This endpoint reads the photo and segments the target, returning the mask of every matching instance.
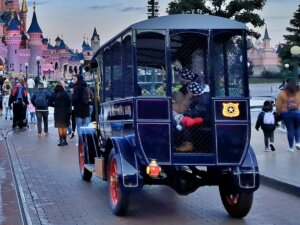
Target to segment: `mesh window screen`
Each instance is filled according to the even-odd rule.
[[[122,98],[122,83],[123,83],[122,79],[122,75],[121,56],[122,58],[121,51],[121,43],[120,41],[116,41],[113,45],[111,50],[112,54],[112,66],[111,64],[112,71],[112,95],[114,100]]]
[[[243,59],[242,54],[241,36],[237,35],[232,36],[232,33],[220,33],[222,34],[215,35],[213,40],[214,48],[214,53],[213,58],[214,66],[213,64],[214,71],[216,78],[216,96],[226,96],[239,97],[244,96],[243,81],[243,63],[245,63]]]
[[[122,47],[123,47],[122,57],[123,73],[123,79],[124,97],[134,96],[133,95],[133,70],[132,51],[132,38],[131,33],[123,37]]]
[[[104,85],[104,90],[103,90],[105,94],[105,101],[110,101],[111,99],[111,64],[111,53],[110,49],[108,49],[104,52],[103,67],[103,75],[104,81],[103,79]]]
[[[165,71],[165,36],[164,31],[159,32],[145,31],[138,31],[137,34],[136,46],[137,50],[137,75],[138,85],[140,90],[139,94],[143,95],[156,96],[166,96],[165,84],[164,82],[166,78]]]
[[[172,106],[173,110],[173,148],[178,152],[194,152],[208,153],[212,152],[212,147],[211,110],[211,99],[207,73],[207,41],[208,39],[206,35],[195,33],[178,33],[170,36],[171,59],[172,65],[172,92],[173,102]]]

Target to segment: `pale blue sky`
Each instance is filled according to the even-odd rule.
[[[36,0],[36,11],[39,23],[45,37],[50,38],[52,45],[57,35],[63,35],[66,44],[73,49],[81,49],[83,38],[85,32],[90,40],[94,27],[96,27],[101,39],[101,44],[104,44],[107,40],[127,27],[131,24],[147,19],[146,11],[146,7],[148,0]],[[258,12],[265,20],[267,25],[272,46],[280,42],[284,42],[282,35],[286,33],[285,28],[289,26],[289,22],[300,3],[299,0],[268,0],[262,12]],[[171,0],[159,0],[160,6],[160,15],[166,15],[165,11],[168,5]],[[33,0],[28,0],[28,26],[30,25],[32,16],[32,4]],[[264,27],[256,30],[260,32],[264,32]]]

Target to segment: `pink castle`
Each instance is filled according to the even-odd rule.
[[[279,72],[280,70],[280,61],[277,53],[277,49],[276,48],[272,48],[270,44],[271,39],[270,39],[267,28],[265,28],[264,38],[263,36],[262,42],[258,41],[256,42],[248,52],[248,59],[251,64],[253,67],[253,76],[260,76],[263,71]]]
[[[26,0],[22,0],[22,6],[19,5],[19,0],[0,0],[0,73],[4,72],[13,76],[26,76],[26,75],[34,77],[39,73],[40,76],[44,76],[51,80],[71,79],[72,75],[79,72],[81,66],[80,62],[85,62],[90,60],[95,52],[100,46],[100,39],[95,27],[91,41],[91,45],[84,39],[82,46],[82,52],[74,51],[68,48],[63,39],[57,37],[55,41],[55,45],[51,45],[49,40],[43,37],[43,33],[39,25],[36,14],[35,2],[33,8],[33,15],[31,23],[27,31],[27,15],[28,9]],[[37,58],[40,58],[40,62],[37,64]]]

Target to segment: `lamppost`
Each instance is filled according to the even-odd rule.
[[[25,65],[25,76],[27,80],[28,74],[28,68],[29,64],[27,62],[23,65]]]
[[[80,60],[80,75],[84,76],[83,75],[83,68],[84,60]]]
[[[293,46],[292,48],[291,46],[290,52],[292,56],[294,59],[294,73],[297,77],[298,76],[300,75],[299,67],[299,63],[297,59],[298,58],[300,57],[300,47],[298,46]]]
[[[37,68],[37,75],[35,79],[35,87],[37,88],[40,81],[40,63],[41,57],[40,56],[36,56]]]
[[[39,78],[40,74],[40,63],[41,57],[40,56],[36,56],[37,68],[37,75]]]
[[[48,71],[49,75],[48,73],[48,78],[50,81],[50,75],[51,71],[50,67]]]

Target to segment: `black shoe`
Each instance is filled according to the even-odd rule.
[[[5,120],[7,120],[7,117],[5,117]]]
[[[270,147],[272,151],[275,151],[275,146],[274,148],[273,144],[270,144]]]
[[[61,138],[58,144],[58,146],[63,146],[64,144],[63,138],[62,140]]]
[[[75,134],[73,131],[70,136],[70,139],[74,138]]]
[[[67,143],[66,137],[63,138],[64,145],[68,145],[68,141]]]

